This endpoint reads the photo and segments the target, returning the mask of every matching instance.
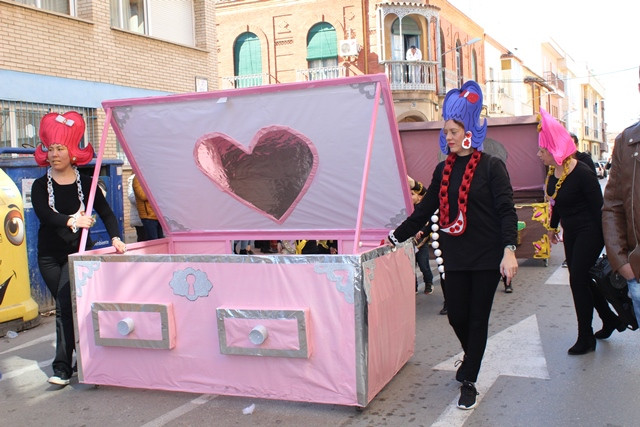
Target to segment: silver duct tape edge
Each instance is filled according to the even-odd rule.
[[[394,248],[387,245],[379,247],[361,254],[359,265],[354,282],[355,337],[356,345],[356,393],[358,406],[365,407],[369,404],[368,396],[369,392],[368,375],[369,337],[368,306],[371,302],[371,284],[375,276],[375,259],[381,257],[397,250],[402,250],[415,264],[414,246],[411,239],[402,243]]]
[[[171,349],[175,346],[175,342],[172,344],[170,338],[173,328],[172,322],[169,321],[169,312],[173,310],[171,305],[156,304],[120,303],[109,303],[93,302],[91,308],[94,334],[94,338],[96,345],[138,348],[163,349]],[[130,312],[156,312],[160,314],[161,324],[162,339],[158,340],[130,339],[122,338],[104,338],[100,336],[100,325],[98,313],[101,311]]]
[[[182,263],[186,262],[221,263],[276,264],[314,264],[318,263],[329,264],[346,264],[344,263],[356,264],[359,262],[362,255],[356,254],[322,255],[288,255],[284,254],[262,255],[211,254],[137,254],[128,252],[125,254],[73,254],[69,256],[70,262],[74,263],[81,262],[135,262]],[[373,251],[378,251],[379,248]]]

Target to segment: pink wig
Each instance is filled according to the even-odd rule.
[[[73,164],[82,165],[89,163],[93,157],[94,151],[90,143],[84,148],[80,148],[79,144],[84,134],[85,128],[85,123],[81,115],[74,111],[70,111],[61,115],[57,113],[49,113],[44,116],[40,123],[39,135],[42,142],[36,149],[34,154],[36,162],[39,166],[44,166],[48,165],[47,152],[49,147],[53,144],[66,145]]]
[[[575,144],[568,131],[551,115],[541,108],[540,111],[540,122],[538,126],[539,136],[539,146],[549,151],[558,165],[562,165],[563,161],[577,151]]]

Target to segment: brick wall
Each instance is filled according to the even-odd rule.
[[[210,80],[210,88],[217,82],[215,46],[215,18],[213,1],[195,0],[197,39],[198,47],[189,47],[110,27],[110,2],[103,0],[79,1],[79,19],[20,5],[10,0],[0,0],[0,34],[3,44],[3,56],[2,67],[11,70],[158,90],[176,92],[190,92],[195,90],[195,76],[203,76]]]
[[[216,90],[218,81],[215,5],[213,0],[194,0],[195,34],[196,47],[186,46],[118,29],[111,27],[110,4],[109,0],[77,0],[78,17],[72,17],[19,4],[11,0],[0,0],[0,68],[8,70],[162,91],[181,93],[195,91],[195,76],[208,78],[209,90]],[[128,227],[129,203],[126,197],[126,180],[130,173],[130,167],[125,166],[123,173],[125,223],[127,234],[133,231]],[[116,158],[116,142],[114,132],[109,132],[105,153],[105,158]],[[101,135],[105,117],[101,108],[98,112],[98,139]],[[97,151],[99,141],[92,141]]]

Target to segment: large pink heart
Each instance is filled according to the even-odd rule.
[[[314,145],[307,137],[289,127],[275,125],[260,129],[253,138],[247,149],[229,136],[218,132],[207,134],[197,140],[194,150],[194,155],[197,167],[223,191],[228,193],[241,202],[257,210],[278,223],[283,223],[303,196],[314,177],[318,164],[318,156]]]

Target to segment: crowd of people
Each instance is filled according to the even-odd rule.
[[[468,81],[459,88],[450,90],[445,97],[442,109],[444,124],[439,137],[440,150],[447,157],[434,168],[429,186],[407,177],[414,204],[413,212],[388,235],[387,244],[394,246],[409,239],[415,239],[417,266],[424,278],[426,295],[433,292],[433,274],[429,259],[433,250],[444,298],[443,310],[464,353],[454,377],[461,383],[458,408],[473,409],[478,403],[476,383],[487,344],[489,321],[495,294],[500,280],[509,286],[519,270],[516,256],[517,218],[509,174],[503,160],[483,152],[488,122],[480,118],[483,102],[482,88],[474,81]],[[553,244],[563,242],[577,322],[577,340],[568,350],[569,355],[582,355],[596,350],[597,339],[608,339],[614,331],[623,331],[628,327],[611,308],[604,295],[590,283],[589,272],[605,247],[612,270],[626,279],[636,316],[640,318],[640,121],[623,131],[615,141],[608,184],[603,195],[593,166],[577,151],[574,137],[553,117],[541,108],[538,130],[538,157],[548,170],[543,189],[550,210],[549,237]],[[56,352],[50,384],[67,385],[74,370],[72,359],[75,344],[67,256],[79,250],[80,230],[94,226],[95,218],[86,212],[86,197],[90,190],[91,178],[79,175],[77,166],[88,163],[94,155],[91,146],[78,147],[84,131],[84,121],[78,113],[70,112],[64,114],[50,113],[43,118],[40,127],[41,146],[36,149],[35,158],[39,165],[48,166],[47,173],[33,182],[32,202],[40,223],[38,235],[38,263],[44,279],[56,302]],[[338,254],[338,242],[334,240],[302,240],[262,241],[240,240],[233,243],[233,251],[238,254]],[[157,218],[136,177],[129,179],[129,199],[132,205],[131,225],[136,228],[138,241],[160,238],[163,234]],[[118,233],[117,220],[101,192],[96,192],[94,208],[104,222],[116,253],[125,254],[126,247]],[[602,328],[594,333],[592,325],[594,309],[602,321]]]

